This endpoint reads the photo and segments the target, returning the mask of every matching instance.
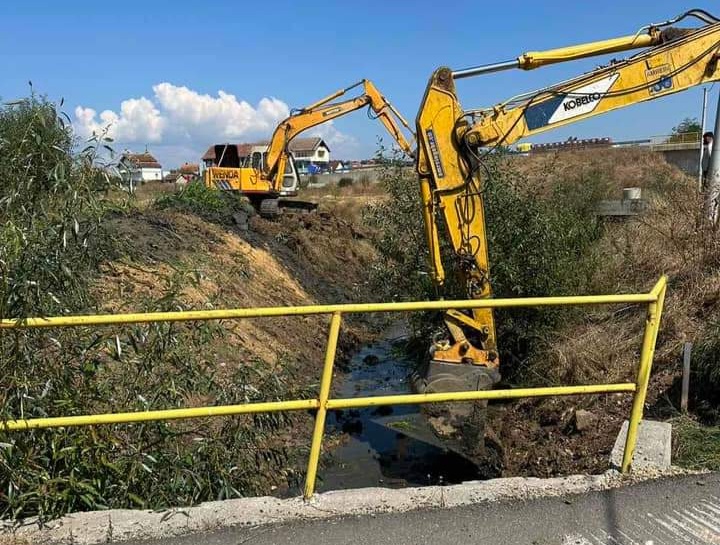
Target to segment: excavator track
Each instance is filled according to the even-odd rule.
[[[285,199],[279,199],[279,204],[280,208],[283,212],[296,213],[310,213],[316,211],[318,207],[318,204],[313,202],[308,201]]]
[[[260,201],[257,207],[258,212],[261,217],[268,219],[273,219],[279,217],[281,213],[279,203],[279,199],[273,198],[265,199]]]
[[[255,206],[260,216],[266,219],[276,219],[281,215],[286,213],[299,214],[310,213],[316,211],[317,207],[316,203],[305,201],[276,198],[267,198],[260,201]]]

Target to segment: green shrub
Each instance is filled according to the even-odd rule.
[[[293,416],[275,414],[242,417],[0,433],[0,516],[52,518],[71,511],[129,507],[162,508],[270,491],[270,486],[296,478],[285,433]],[[236,349],[221,323],[205,323],[132,325],[126,327],[26,329],[5,330],[0,336],[0,420],[47,417],[235,403],[303,396],[291,364],[279,365],[271,372],[253,361],[238,361]],[[107,215],[116,209],[103,197],[108,181],[104,168],[98,164],[99,150],[108,141],[100,135],[78,154],[74,154],[75,138],[52,103],[34,96],[17,104],[0,107],[0,258],[0,318],[98,313],[100,306],[91,289],[103,261],[127,256],[128,245],[105,230]],[[187,310],[180,295],[197,276],[175,264],[176,273],[166,278],[158,277],[152,297],[133,299],[133,307],[140,311]],[[194,185],[160,204],[225,217],[230,206],[222,195]]]
[[[339,188],[348,187],[353,185],[353,179],[349,177],[342,177],[338,182],[338,184],[337,184]]]
[[[372,272],[372,280],[383,299],[398,300],[419,300],[435,294],[429,273],[429,255],[424,236],[421,205],[416,175],[390,162],[384,162],[379,172],[378,181],[388,194],[389,198],[385,201],[374,204],[364,210],[363,220],[371,229],[376,247],[385,259],[377,261]]]
[[[153,203],[156,209],[172,209],[185,212],[189,212],[199,216],[208,221],[228,225],[232,223],[232,215],[239,209],[249,207],[242,198],[234,192],[227,192],[208,188],[202,181],[196,181],[188,184],[179,191],[171,194],[162,195]]]
[[[600,227],[587,200],[579,199],[571,192],[566,194],[562,185],[546,195],[514,189],[517,185],[532,186],[526,181],[518,182],[518,176],[508,164],[499,159],[489,165],[491,176],[485,183],[484,191],[491,279],[495,297],[520,297],[566,295],[586,291],[597,264],[593,246],[600,236]],[[568,318],[572,310],[555,308],[527,308],[497,311],[499,349],[505,363],[504,375],[524,382],[521,370],[525,360],[532,351],[536,340],[547,335],[560,321]]]
[[[72,152],[75,142],[70,128],[56,110],[56,106],[45,99],[34,97],[0,107],[0,214],[0,317],[58,314],[81,308],[88,303],[85,293],[89,272],[110,248],[100,220],[108,205],[100,200],[101,194],[108,186],[108,177],[96,161],[99,146],[105,142],[93,142],[75,156]]]
[[[681,467],[694,470],[705,470],[716,471],[720,470],[720,427],[712,426],[705,426],[686,416],[676,418],[672,421],[674,441],[673,463]]]
[[[491,282],[495,297],[524,297],[574,293],[586,287],[595,268],[592,247],[600,232],[589,206],[570,193],[554,192],[550,196],[519,189],[533,187],[517,173],[501,154],[494,154],[485,160],[487,171],[482,190],[485,203]],[[420,299],[435,298],[439,295],[431,280],[416,175],[391,162],[382,168],[379,180],[389,193],[390,199],[370,207],[364,219],[375,232],[375,242],[385,259],[379,262],[373,276],[381,293],[393,299]],[[562,312],[544,309],[519,309],[497,312],[498,343],[504,363],[509,364],[503,371],[506,376],[524,380],[516,371],[532,350],[535,339],[557,324]],[[446,298],[463,298],[467,295],[458,280],[458,261],[452,259],[452,249],[442,226],[441,231],[441,247],[448,279],[442,293]],[[423,315],[416,330],[427,340],[440,319],[429,320]]]
[[[708,324],[702,335],[702,340],[694,346],[692,356],[692,367],[691,380],[693,397],[696,401],[695,411],[705,422],[719,424],[720,420],[720,320],[715,320]]]

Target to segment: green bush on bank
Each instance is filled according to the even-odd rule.
[[[716,424],[720,423],[720,321],[715,320],[708,324],[703,333],[701,341],[694,346],[692,353],[691,381],[692,385],[692,394],[696,401],[695,411],[704,422]]]
[[[595,268],[592,246],[601,233],[592,211],[594,195],[583,198],[559,185],[550,196],[532,190],[532,184],[515,171],[502,154],[492,154],[486,158],[482,191],[485,207],[491,281],[495,297],[524,297],[574,293],[586,287]],[[448,280],[441,294],[431,281],[416,175],[390,161],[382,170],[379,180],[391,197],[385,201],[374,205],[366,212],[365,221],[376,232],[375,240],[383,258],[372,273],[375,281],[385,297],[396,299],[428,299],[442,295],[448,298],[464,298],[467,294],[458,279],[457,262],[452,259],[453,252],[443,225],[440,240]],[[521,309],[497,312],[498,341],[503,359],[509,366],[503,372],[511,377],[532,349],[534,340],[556,324],[566,311],[543,309]],[[416,322],[419,336],[427,341],[433,335],[427,324],[431,322],[424,317]],[[438,328],[439,320],[435,319],[432,328]]]
[[[39,516],[43,521],[72,511],[135,507],[154,509],[267,492],[273,484],[281,485],[297,477],[291,468],[292,452],[284,438],[291,416],[275,414],[241,417],[0,433],[0,516],[16,518]],[[223,326],[213,323],[133,325],[128,327],[4,330],[0,336],[0,420],[186,407],[303,397],[292,364],[278,366],[273,374],[255,361],[240,362]],[[133,240],[120,240],[105,228],[105,220],[116,208],[104,197],[110,180],[98,160],[109,140],[100,136],[80,150],[66,119],[51,102],[36,96],[0,108],[0,319],[95,313],[101,308],[92,288],[99,278],[99,266],[108,259],[127,258]],[[133,298],[132,305],[138,312],[189,309],[182,302],[182,290],[198,279],[176,263],[176,274],[158,279],[152,296]],[[193,185],[171,202],[222,216],[228,212],[219,195]]]
[[[190,183],[179,191],[158,197],[154,204],[155,208],[162,210],[169,209],[192,213],[208,221],[226,225],[232,224],[232,215],[239,210],[245,210],[252,213],[252,207],[241,197],[233,192],[221,191],[209,188],[201,181],[196,181]]]

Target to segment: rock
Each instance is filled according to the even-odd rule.
[[[241,231],[249,231],[249,225],[248,221],[249,219],[249,215],[243,211],[239,212],[235,212],[232,216],[233,220]]]
[[[452,425],[446,418],[441,416],[442,417],[429,417],[428,420],[433,429],[441,436],[450,437],[457,431],[455,426]]]
[[[597,415],[591,412],[586,410],[581,409],[574,412],[574,421],[575,429],[581,432],[594,428],[598,420]]]
[[[373,354],[368,354],[370,355],[365,356],[363,360],[364,365],[373,366],[377,365],[381,362],[380,361],[379,357]]]

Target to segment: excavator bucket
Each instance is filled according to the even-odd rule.
[[[444,393],[462,391],[490,390],[500,379],[500,374],[497,368],[481,365],[449,363],[432,359],[428,364],[424,375],[415,381],[415,387],[419,393]]]
[[[490,389],[500,380],[498,353],[483,344],[487,339],[487,327],[461,312],[450,310],[445,313],[444,321],[449,339],[434,340],[430,352],[431,356],[421,380],[415,382],[416,389],[421,392],[436,393],[485,390]]]

